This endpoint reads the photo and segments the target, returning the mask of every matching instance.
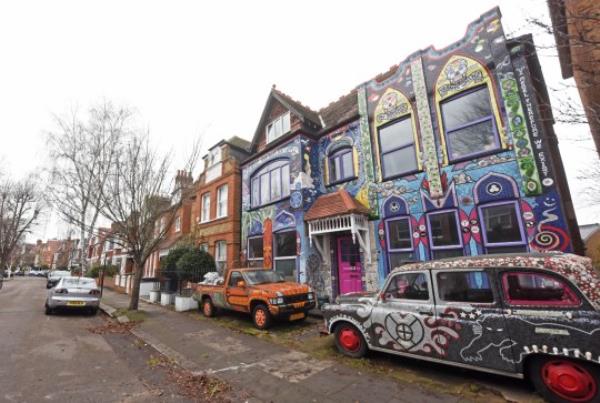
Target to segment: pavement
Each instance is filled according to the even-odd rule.
[[[143,313],[143,320],[131,330],[135,335],[186,369],[196,374],[206,374],[228,383],[236,390],[243,390],[248,402],[415,402],[502,401],[537,401],[527,386],[518,386],[504,395],[501,390],[480,390],[480,386],[472,387],[467,379],[460,379],[461,371],[443,366],[442,373],[446,372],[467,394],[456,393],[456,385],[447,384],[447,391],[440,387],[432,388],[408,378],[385,376],[341,363],[336,359],[321,359],[312,354],[267,340],[254,334],[235,331],[231,326],[225,326],[217,320],[204,318],[198,313],[178,313],[159,305],[140,302],[140,309]],[[127,295],[105,290],[101,308],[113,314],[127,308],[129,300]],[[333,341],[324,340],[329,343],[328,349],[333,350]],[[514,384],[514,379],[506,382]]]
[[[198,399],[181,395],[179,385],[170,379],[169,366],[148,364],[159,363],[160,354],[128,332],[108,332],[98,331],[110,324],[108,317],[102,314],[91,316],[75,312],[45,316],[44,303],[46,297],[45,278],[17,278],[4,282],[0,295],[0,402],[125,402],[129,403],[146,402],[192,402]]]

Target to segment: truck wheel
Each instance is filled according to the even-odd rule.
[[[335,327],[335,343],[338,351],[347,356],[354,358],[359,358],[364,356],[367,351],[367,346],[363,336],[359,330],[354,325],[347,323],[342,323]]]
[[[528,375],[538,393],[546,400],[552,402],[600,402],[600,367],[583,361],[571,360],[567,358],[552,357],[544,358],[541,357],[533,359],[528,368]]]
[[[272,322],[272,317],[266,305],[260,304],[255,306],[252,312],[252,316],[255,327],[261,330],[264,330],[270,327]]]
[[[201,306],[203,315],[207,317],[211,317],[215,316],[216,310],[210,298],[206,298],[202,300],[202,304]]]

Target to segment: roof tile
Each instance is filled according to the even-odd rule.
[[[310,221],[322,218],[355,213],[364,214],[368,214],[369,210],[354,198],[344,189],[339,189],[338,191],[331,193],[319,196],[315,202],[307,212],[304,217],[305,221]]]

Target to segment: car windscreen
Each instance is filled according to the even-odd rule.
[[[256,271],[248,271],[243,273],[244,276],[249,284],[256,285],[261,284],[274,283],[285,282],[285,279],[278,273],[274,271],[270,270],[258,270]]]
[[[95,280],[87,278],[63,278],[61,283],[63,287],[67,287],[67,288],[71,287],[76,288],[95,288],[96,284]]]

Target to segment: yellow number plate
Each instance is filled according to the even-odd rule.
[[[85,302],[81,301],[68,301],[67,304],[67,306],[85,306]]]
[[[305,316],[305,314],[301,312],[302,313],[298,313],[290,315],[290,321],[294,321],[296,320],[303,319]]]

